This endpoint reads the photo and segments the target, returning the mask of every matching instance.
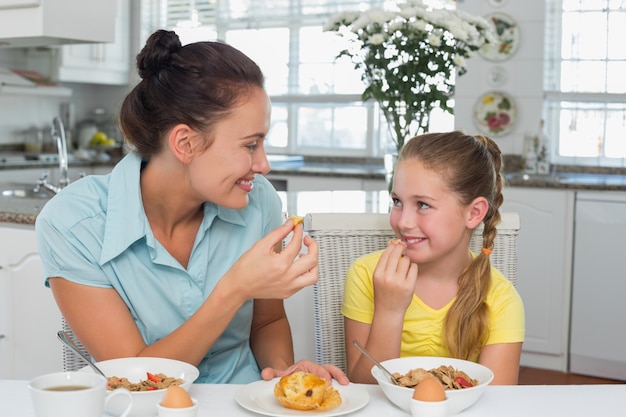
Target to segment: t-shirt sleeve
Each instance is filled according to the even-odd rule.
[[[494,282],[494,288],[490,296],[490,300],[491,320],[487,345],[501,343],[510,343],[523,342],[525,335],[525,315],[523,302],[519,294],[511,282],[502,277]]]
[[[366,255],[354,261],[347,272],[344,290],[344,295],[341,313],[347,318],[364,323],[371,324],[374,312],[374,291],[372,278],[374,269],[382,251]]]

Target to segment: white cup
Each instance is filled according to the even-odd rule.
[[[28,384],[36,417],[101,417],[110,399],[119,396],[126,396],[128,400],[128,405],[122,414],[113,417],[127,417],[134,402],[130,391],[123,389],[117,389],[107,395],[106,391],[107,381],[103,376],[94,373],[80,372],[60,372],[42,375],[31,380]]]

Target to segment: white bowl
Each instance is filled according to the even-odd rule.
[[[428,370],[444,365],[463,371],[470,377],[479,381],[478,386],[457,390],[446,390],[448,400],[448,414],[450,415],[458,413],[474,404],[483,394],[487,386],[494,378],[493,372],[488,368],[477,363],[458,359],[439,357],[404,357],[381,362],[382,365],[392,373],[407,374],[411,369],[421,368]],[[378,368],[373,366],[371,373],[389,400],[408,413],[411,413],[411,401],[414,389],[394,385],[386,375]]]
[[[199,375],[199,370],[194,366],[188,363],[172,359],[144,357],[129,357],[96,362],[97,366],[108,376],[126,377],[130,381],[135,383],[147,379],[147,372],[155,374],[162,373],[168,376],[184,379],[181,387],[187,391]],[[161,401],[166,389],[150,391],[139,391],[131,393],[134,399],[134,404],[128,416],[133,417],[151,417],[157,415],[157,404]],[[107,411],[119,416],[124,409],[123,397],[118,400],[114,397],[107,406]],[[95,372],[89,367],[80,368],[80,372]]]

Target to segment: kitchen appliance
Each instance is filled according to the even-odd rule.
[[[624,256],[623,241],[626,234],[626,196],[622,193],[605,192],[578,192],[576,199],[574,265],[573,271],[570,350],[570,372],[613,379],[626,380],[626,304],[624,298],[626,291],[626,260]]]

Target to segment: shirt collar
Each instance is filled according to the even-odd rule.
[[[132,151],[122,159],[114,168],[109,176],[109,180],[106,221],[100,262],[104,263],[112,259],[128,248],[131,244],[144,237],[151,231],[143,208],[140,185],[141,157]]]

